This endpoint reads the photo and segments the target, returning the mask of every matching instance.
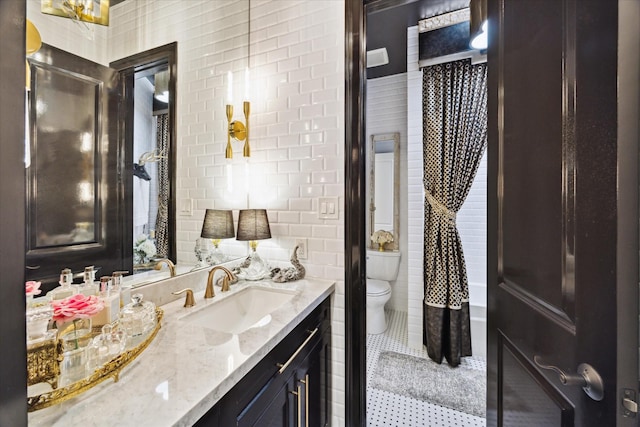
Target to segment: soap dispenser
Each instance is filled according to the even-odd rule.
[[[123,283],[123,275],[128,273],[128,271],[114,271],[112,279],[112,285],[113,291],[119,293],[120,301],[120,306],[121,308],[125,306],[130,303],[131,299],[131,286],[128,286]]]
[[[61,271],[59,282],[60,286],[55,288],[46,294],[53,300],[60,300],[76,294],[77,290],[71,286],[73,279],[73,274],[70,268],[66,268]]]
[[[115,322],[118,318],[120,310],[120,297],[118,292],[112,292],[111,276],[102,276],[100,279],[100,297],[104,303],[104,309],[93,317],[93,326],[101,326],[106,324]]]

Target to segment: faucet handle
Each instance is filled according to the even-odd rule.
[[[227,292],[230,290],[229,279],[226,274],[222,277],[221,292]]]
[[[180,291],[172,292],[173,295],[181,295],[181,294],[186,292],[186,296],[184,306],[188,308],[193,306],[196,305],[195,299],[194,297],[193,290],[190,288],[186,288]]]

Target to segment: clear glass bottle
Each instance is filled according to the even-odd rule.
[[[77,285],[73,285],[77,288],[77,293],[81,293],[88,296],[94,295],[98,295],[99,285],[95,280],[95,276],[96,272],[93,266],[89,266],[85,268],[83,275],[83,284]]]
[[[71,286],[73,279],[73,274],[70,268],[66,268],[61,271],[60,278],[59,282],[60,286],[55,288],[47,293],[47,296],[50,296],[52,300],[60,300],[68,297],[73,295],[77,293],[77,289]]]
[[[125,306],[120,313],[119,322],[120,326],[124,329],[128,337],[132,339],[133,345],[136,345],[155,325],[156,320],[155,311],[155,304],[149,301],[143,301],[143,296],[140,294],[136,294],[131,297],[133,302]]]

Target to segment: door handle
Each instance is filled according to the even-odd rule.
[[[535,364],[540,368],[554,371],[559,375],[559,379],[562,384],[566,386],[580,386],[587,395],[592,399],[596,401],[601,401],[604,396],[604,386],[602,378],[592,366],[586,363],[578,364],[577,373],[573,374],[567,374],[558,367],[544,363],[543,362],[541,357],[535,354],[534,359]]]

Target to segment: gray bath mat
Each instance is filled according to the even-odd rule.
[[[429,359],[420,358],[389,351],[384,351],[380,354],[371,384],[373,388],[428,402],[480,417],[486,417],[486,372],[460,366],[453,368],[445,363],[440,365]]]

